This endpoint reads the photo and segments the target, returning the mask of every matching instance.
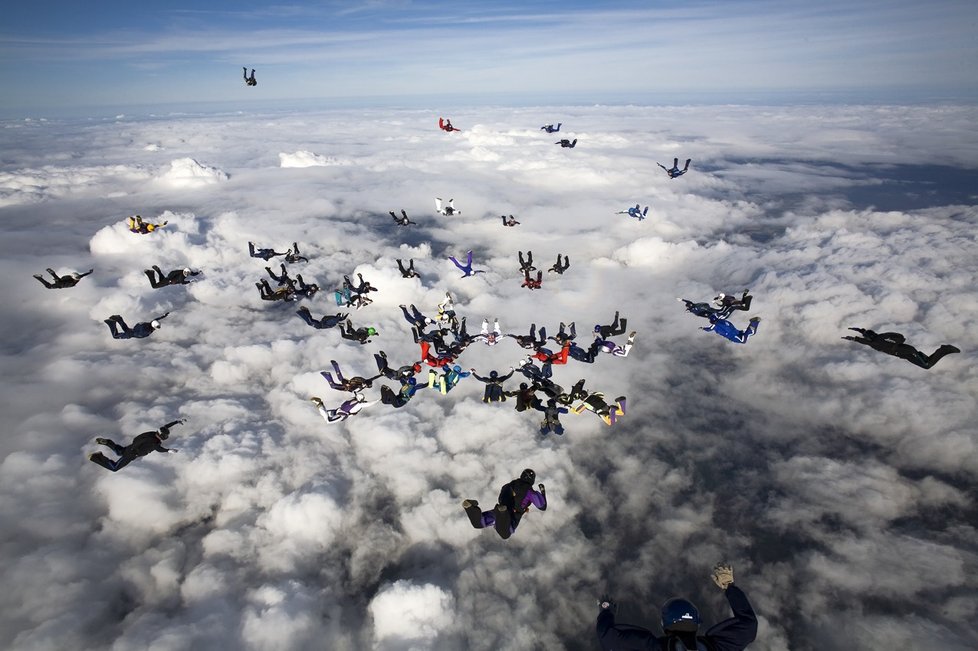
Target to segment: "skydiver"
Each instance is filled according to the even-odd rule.
[[[533,260],[532,251],[528,250],[525,259],[522,251],[518,251],[518,256],[520,264],[519,271],[525,273],[536,270],[536,268],[533,264]]]
[[[725,564],[717,564],[712,571],[711,579],[725,594],[733,616],[709,628],[703,636],[697,636],[701,620],[698,610],[692,603],[682,598],[673,598],[665,602],[661,609],[661,624],[664,635],[660,637],[648,630],[634,625],[616,625],[614,604],[609,597],[603,596],[599,602],[600,610],[596,624],[596,632],[602,649],[606,651],[623,649],[714,649],[725,651],[742,651],[755,640],[757,633],[757,618],[744,592],[733,583],[733,568]]]
[[[401,381],[401,385],[400,390],[396,393],[386,385],[381,385],[381,402],[390,405],[395,408],[400,408],[407,404],[416,393],[418,391],[427,387],[428,385],[419,384],[415,377],[410,377]]]
[[[344,323],[340,325],[340,333],[342,338],[358,342],[362,345],[369,343],[370,337],[378,335],[377,329],[370,327],[361,327],[354,329],[349,318]]]
[[[273,290],[266,279],[262,279],[255,284],[259,290],[261,299],[265,301],[294,301],[298,299],[295,289],[287,285],[281,286]]]
[[[35,274],[34,277],[44,285],[47,289],[57,289],[74,287],[82,278],[93,273],[93,269],[83,273],[73,272],[60,277],[54,270],[47,268],[46,270],[53,278],[53,282],[48,282],[45,278],[40,275]]]
[[[558,253],[555,265],[554,265],[548,269],[548,272],[554,272],[561,275],[569,268],[569,256],[562,256],[562,254]]]
[[[857,332],[860,336],[844,336],[843,339],[863,344],[881,352],[898,357],[924,369],[929,369],[947,354],[960,353],[960,349],[955,346],[943,343],[935,352],[928,356],[905,342],[905,337],[901,334],[892,332],[880,333],[860,328],[850,327],[849,329]]]
[[[534,357],[528,356],[520,361],[515,369],[533,382],[542,382],[552,377],[552,365],[548,362],[544,362],[541,367],[537,367],[534,362]]]
[[[467,253],[467,260],[465,265],[463,265],[453,256],[449,256],[449,259],[454,263],[457,268],[463,272],[462,278],[473,276],[480,273],[486,273],[485,270],[473,270],[472,265],[473,252],[470,249]]]
[[[440,321],[446,321],[450,323],[453,328],[458,328],[459,324],[456,314],[454,300],[450,293],[451,292],[446,292],[446,299],[442,302],[438,304],[438,308],[437,319]]]
[[[514,218],[512,214],[510,214],[507,220],[507,216],[501,215],[503,225],[509,227],[513,227],[521,223]]]
[[[753,297],[749,293],[749,289],[745,289],[740,299],[732,295],[720,293],[714,298],[713,303],[719,308],[726,311],[726,316],[736,310],[749,311],[751,303]]]
[[[572,141],[565,139],[561,139],[553,144],[559,144],[563,148],[574,148],[578,142],[576,138]]]
[[[266,266],[265,269],[271,279],[277,282],[281,286],[287,286],[291,291],[295,292],[296,290],[295,280],[290,277],[284,262],[280,267],[281,271],[280,275],[276,275],[271,268]]]
[[[536,397],[536,392],[537,388],[535,384],[529,384],[522,381],[518,390],[506,392],[507,397],[516,397],[516,404],[515,409],[519,412],[525,411],[532,408],[541,403],[540,399]]]
[[[131,232],[139,234],[149,234],[167,225],[169,221],[164,221],[158,224],[144,221],[139,214],[128,218],[128,227]]]
[[[627,214],[631,217],[636,218],[641,221],[644,220],[650,207],[646,206],[643,210],[639,204],[636,204],[635,206],[622,211],[617,211],[616,214]]]
[[[373,381],[383,376],[382,372],[369,378],[358,376],[354,376],[350,378],[345,378],[336,360],[330,360],[336,380],[334,379],[333,374],[327,371],[320,372],[332,389],[348,392],[356,392],[364,388],[368,388],[372,387]]]
[[[546,330],[542,325],[537,335],[536,323],[530,325],[529,335],[520,335],[508,333],[503,336],[513,338],[523,349],[534,350],[546,344],[547,339]]]
[[[444,352],[439,352],[437,348],[434,355],[431,354],[431,344],[427,341],[422,341],[419,342],[420,347],[421,361],[431,367],[443,367],[448,365],[454,363],[456,355],[454,353],[447,350]]]
[[[246,85],[251,86],[256,86],[257,82],[255,78],[255,71],[253,68],[251,71],[251,76],[249,77],[247,73],[248,72],[246,67],[243,67],[243,74]]]
[[[600,339],[596,339],[597,349],[599,353],[607,353],[619,357],[627,357],[633,345],[636,332],[634,331],[628,334],[627,342],[623,345],[619,345],[611,341]]]
[[[572,342],[568,340],[563,343],[560,351],[556,353],[547,348],[541,347],[536,350],[532,357],[541,361],[546,365],[553,364],[566,364],[568,359],[570,347]],[[627,355],[627,350],[625,354]]]
[[[626,330],[627,319],[622,317],[619,321],[619,312],[616,310],[614,319],[612,324],[604,326],[599,324],[594,326],[594,332],[600,339],[605,340],[616,335],[624,334]]]
[[[621,416],[625,415],[626,411],[626,396],[621,396],[616,398],[613,404],[609,404],[604,398],[603,392],[585,392],[584,396],[579,398],[580,402],[570,410],[577,415],[581,414],[584,410],[592,411],[608,425],[614,425]]]
[[[449,199],[448,204],[443,206],[441,197],[435,197],[436,212],[437,212],[445,216],[460,215],[462,212],[454,207],[454,199]]]
[[[297,242],[294,242],[292,246],[285,254],[285,259],[287,263],[305,262],[309,261],[307,257],[301,255],[299,249]]]
[[[319,285],[315,283],[306,283],[301,274],[297,274],[295,292],[297,296],[308,298],[312,298],[320,289]],[[373,302],[368,299],[367,302]]]
[[[711,303],[701,302],[695,303],[689,300],[677,297],[676,301],[684,302],[686,311],[691,313],[696,316],[704,318],[709,318],[714,315],[724,318],[729,317],[729,313],[710,304]]]
[[[441,116],[439,119],[439,128],[444,131],[449,132],[456,131],[460,131],[460,129],[454,127],[451,123],[450,119],[443,119]]]
[[[506,394],[503,388],[503,383],[512,376],[514,372],[514,368],[510,367],[508,375],[503,376],[499,376],[498,371],[492,370],[487,378],[479,375],[474,368],[470,369],[472,376],[486,384],[484,392],[483,402],[487,403],[498,402],[504,402],[506,399]]]
[[[150,336],[153,332],[161,327],[160,321],[168,316],[169,312],[162,314],[149,322],[140,322],[130,328],[120,315],[113,315],[104,321],[109,328],[113,338],[118,339],[144,338]]]
[[[524,271],[524,280],[520,287],[525,287],[532,291],[538,289],[542,289],[542,271],[537,271],[537,277],[534,279],[530,277],[530,271]]]
[[[408,307],[404,305],[399,306],[404,316],[408,323],[417,328],[421,333],[429,325],[437,323],[436,321],[422,314],[414,304],[410,304],[410,313]]]
[[[482,325],[480,334],[473,336],[472,341],[481,340],[488,346],[493,346],[497,344],[503,336],[499,325],[498,319],[493,319],[493,327],[490,332],[488,318],[484,318]]]
[[[573,341],[577,335],[575,322],[571,322],[569,326],[564,324],[562,321],[559,325],[559,330],[557,334],[548,338],[561,345],[567,342]],[[564,330],[569,329],[569,334]]]
[[[532,469],[527,468],[521,473],[520,477],[504,485],[500,491],[496,507],[492,510],[483,512],[479,507],[477,500],[465,499],[462,504],[474,528],[494,527],[502,539],[508,539],[516,530],[523,516],[529,509],[531,505],[542,511],[547,509],[545,487],[542,483],[538,485],[538,490],[532,489],[536,476]]]
[[[285,256],[287,253],[280,253],[268,248],[261,248],[257,249],[252,241],[248,241],[250,257],[263,259],[267,261],[276,256]]]
[[[541,402],[533,407],[544,413],[544,417],[540,425],[540,434],[545,435],[549,433],[553,433],[559,435],[563,435],[564,429],[559,420],[559,415],[568,413],[568,409],[559,405],[555,398],[549,398],[545,405]]]
[[[464,372],[458,364],[443,367],[441,376],[433,369],[429,369],[429,387],[438,387],[442,394],[446,394],[457,385],[460,380],[470,376],[471,372]]]
[[[687,172],[691,159],[686,159],[684,168],[681,171],[678,166],[679,159],[674,157],[674,164],[672,168],[668,169],[661,164],[657,163],[668,175],[672,179],[677,178]]]
[[[320,319],[316,319],[312,316],[308,307],[302,306],[296,312],[307,324],[317,329],[326,329],[334,327],[348,318],[348,313],[338,313],[334,315],[325,315]]]
[[[757,328],[761,319],[758,317],[752,317],[749,321],[749,327],[742,331],[738,330],[730,321],[720,317],[716,314],[711,314],[709,318],[711,326],[700,328],[705,331],[714,331],[719,335],[727,339],[736,343],[744,344],[750,336],[756,334]]]
[[[418,223],[409,219],[407,214],[405,210],[401,208],[401,217],[397,217],[394,211],[389,211],[390,215],[397,225],[402,226],[415,225]]]
[[[153,265],[151,269],[143,270],[148,278],[152,288],[156,289],[174,285],[182,285],[191,283],[190,277],[199,275],[202,272],[192,270],[188,268],[174,270],[165,275],[158,265]]]
[[[547,134],[558,132],[560,131],[560,126],[563,124],[559,122],[555,128],[553,124],[548,124],[540,127],[540,129],[546,131]]]
[[[359,413],[363,409],[379,402],[379,400],[367,402],[365,396],[354,390],[352,397],[341,403],[340,406],[334,409],[327,409],[322,400],[318,397],[313,397],[309,400],[314,403],[323,419],[328,423],[344,420]]]
[[[595,338],[591,345],[587,349],[583,348],[573,341],[569,341],[568,355],[577,361],[585,363],[594,363],[596,357],[599,352],[601,338]]]
[[[400,272],[403,278],[410,278],[415,277],[420,278],[420,274],[415,271],[413,258],[409,260],[409,265],[406,269],[404,266],[402,260],[398,259],[396,261]]]
[[[89,460],[109,470],[114,472],[124,467],[136,459],[147,455],[154,451],[166,453],[171,452],[175,453],[179,450],[165,448],[160,444],[169,437],[170,429],[176,425],[185,423],[187,419],[179,419],[162,426],[159,430],[141,433],[135,437],[129,445],[125,446],[120,445],[107,438],[96,438],[95,442],[111,449],[119,458],[113,461],[109,459],[100,451],[89,455]]]

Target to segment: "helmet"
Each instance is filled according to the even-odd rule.
[[[520,476],[520,480],[526,483],[532,484],[535,480],[535,474],[534,470],[527,468],[522,472]]]
[[[156,320],[152,320],[150,324],[153,329],[160,329],[161,325],[160,321]]]
[[[722,301],[726,296],[726,294],[724,293],[719,293],[715,298],[715,300],[719,300]]]
[[[157,436],[162,440],[166,440],[169,436],[169,431],[166,429],[162,429],[157,432]]]
[[[372,336],[377,334],[377,333],[376,329],[372,327],[367,327],[367,332],[368,336]]]
[[[462,369],[460,365],[456,364],[454,366],[453,364],[452,370],[457,373],[461,373]]]
[[[185,268],[184,267],[183,272],[184,277],[186,277],[190,276],[192,272],[190,268]]]
[[[407,384],[411,386],[412,386],[416,385],[417,381],[415,377],[411,377],[407,379]]]
[[[699,627],[701,620],[698,610],[690,601],[682,598],[672,598],[664,603],[661,610],[662,624],[663,631],[695,632]]]

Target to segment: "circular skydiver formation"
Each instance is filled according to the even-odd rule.
[[[479,334],[468,334],[465,315],[459,318],[453,296],[447,291],[434,319],[426,316],[413,304],[399,306],[419,348],[418,360],[393,368],[383,350],[375,353],[376,375],[346,377],[334,359],[331,371],[320,372],[331,388],[349,395],[332,409],[318,396],[309,398],[327,424],[345,420],[380,402],[393,408],[404,407],[420,390],[431,388],[446,396],[461,380],[471,377],[485,384],[483,403],[498,404],[515,397],[515,411],[535,410],[544,414],[538,428],[541,435],[565,433],[560,415],[590,411],[611,426],[626,413],[626,396],[607,401],[603,392],[585,390],[583,377],[568,390],[553,381],[553,364],[565,365],[570,360],[592,364],[601,353],[627,358],[637,332],[631,331],[622,345],[610,339],[626,332],[627,319],[616,313],[610,325],[594,325],[590,344],[578,345],[575,322],[560,323],[557,335],[547,336],[545,327],[531,323],[527,334],[504,333],[497,319],[483,318]],[[733,568],[719,563],[711,576],[726,597],[734,615],[697,636],[701,621],[697,608],[684,598],[669,599],[662,607],[662,637],[640,627],[615,624],[617,607],[609,596],[600,598],[596,630],[602,648],[706,648],[743,649],[756,638],[757,619],[744,592],[733,584]],[[544,483],[534,488],[535,472],[529,468],[502,487],[494,507],[484,511],[476,499],[465,499],[461,506],[475,529],[492,527],[503,540],[510,538],[532,505],[541,511],[548,509]],[[760,317],[752,317],[743,331],[728,320],[734,311],[750,311],[753,296],[746,290],[738,297],[720,292],[710,303],[677,298],[692,315],[710,320],[704,328],[741,345],[757,333]],[[137,436],[125,447],[100,436],[94,442],[110,449],[119,457],[112,461],[99,451],[87,456],[92,462],[114,472],[152,452],[178,452],[161,446],[174,426],[187,422],[179,419]],[[906,343],[903,334],[851,327],[859,336],[841,337],[929,369],[948,354],[961,352],[957,347],[945,343],[929,356]],[[455,361],[468,346],[478,341],[492,347],[505,338],[511,338],[530,353],[502,376],[496,369],[485,375],[472,368],[466,371]],[[321,290],[317,283],[307,283],[281,263],[278,274],[266,265],[267,276],[278,285],[274,289],[265,277],[256,283],[261,301],[290,302],[312,298]],[[295,313],[313,329],[339,328],[341,337],[363,345],[379,334],[374,326],[353,326],[346,311],[314,318],[308,307],[302,305]],[[379,290],[357,273],[358,283],[345,274],[341,287],[332,292],[336,305],[359,310],[373,302],[367,294]],[[130,327],[120,314],[104,319],[114,339],[145,339],[158,330],[169,312]],[[202,271],[185,268],[164,273],[158,265],[144,271],[153,289],[194,282]],[[308,262],[296,242],[283,253],[248,242],[249,256],[267,261],[279,256],[290,264]],[[517,253],[524,286],[532,291],[542,288],[543,273],[533,265],[532,251]],[[95,270],[62,274],[46,268],[53,281],[34,275],[47,289],[69,289]],[[150,235],[168,224],[147,222],[138,215],[127,218],[128,229],[135,234]],[[448,258],[466,278],[486,271],[473,268],[473,251],[468,250],[463,264],[454,255]],[[434,199],[436,211],[443,216],[462,215],[450,198],[446,204],[440,197]],[[379,398],[369,401],[363,393],[382,378],[396,383],[396,389],[382,383]],[[657,163],[673,180],[689,172],[690,158],[681,170],[676,157],[671,169]],[[570,267],[570,258],[558,252],[556,263],[547,271],[561,275]],[[407,267],[399,258],[396,264],[403,278],[421,277],[411,259]],[[404,210],[388,212],[397,226],[416,225]],[[644,220],[650,208],[637,205],[617,213]],[[516,390],[506,390],[504,385],[518,371],[525,379]],[[245,84],[256,87],[255,71],[244,68]],[[445,132],[461,131],[441,117],[437,125]],[[503,226],[512,227],[521,223],[512,216],[502,215]],[[563,123],[539,127],[548,134],[559,132]],[[564,148],[575,148],[577,139],[557,141]],[[429,368],[426,381],[416,378],[426,364]]]

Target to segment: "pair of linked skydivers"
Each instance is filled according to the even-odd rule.
[[[736,343],[744,344],[750,336],[756,334],[760,318],[752,317],[746,330],[740,330],[727,319],[733,311],[738,310],[749,311],[752,299],[749,290],[745,290],[740,298],[720,292],[714,299],[713,304],[703,302],[697,303],[678,297],[677,301],[683,302],[687,311],[699,317],[707,318],[710,322],[710,326],[701,328],[705,331],[712,331],[721,336]]]
[[[729,564],[720,563],[715,566],[711,574],[712,580],[724,593],[732,612],[733,616],[712,626],[702,635],[698,635],[702,621],[697,607],[685,598],[671,598],[661,606],[661,624],[663,635],[657,635],[648,629],[632,625],[616,624],[617,607],[610,597],[602,596],[598,603],[600,609],[596,623],[596,632],[601,648],[606,651],[647,650],[676,651],[742,651],[756,639],[758,624],[756,615],[745,593],[734,582],[733,569]]]
[[[283,253],[277,252],[270,248],[258,248],[253,244],[255,243],[248,241],[250,257],[264,259],[267,263],[272,257],[284,256],[286,262],[290,263],[307,262],[310,260],[301,254],[297,242],[294,242],[292,246]]]
[[[359,310],[373,302],[367,294],[378,291],[377,288],[372,286],[369,281],[364,280],[362,273],[357,273],[359,282],[354,284],[349,275],[344,275],[341,288],[334,291],[334,298],[337,305],[344,305],[347,307],[354,307]]]

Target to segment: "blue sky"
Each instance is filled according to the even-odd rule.
[[[275,4],[252,2],[185,2],[136,3],[100,0],[90,3],[40,1],[8,7],[0,31],[0,109],[109,105],[363,97],[437,98],[440,103],[477,95],[505,97],[514,102],[562,100],[657,102],[673,96],[707,94],[716,101],[788,91],[876,93],[890,97],[972,99],[978,89],[978,4],[970,0],[822,2],[727,0],[723,2],[439,2],[388,1]],[[258,69],[259,87],[246,89],[239,77],[244,65]]]

